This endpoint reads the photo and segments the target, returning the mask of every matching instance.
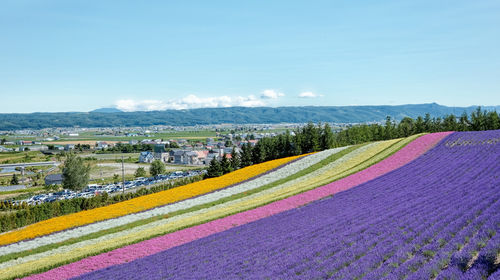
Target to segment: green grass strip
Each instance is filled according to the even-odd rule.
[[[44,188],[42,187],[34,187],[30,188],[22,189],[18,190],[6,191],[1,191],[0,194],[1,195],[11,194],[22,193],[32,192],[37,191],[44,190]]]

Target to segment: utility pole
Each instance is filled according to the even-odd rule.
[[[24,182],[25,168],[25,164],[22,164],[21,169],[21,179],[20,184],[23,184]]]
[[[124,187],[125,183],[124,174],[124,157],[123,155],[121,156],[122,160],[122,193],[124,193]]]

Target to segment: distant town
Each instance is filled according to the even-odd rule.
[[[38,130],[26,129],[22,130],[0,131],[0,194],[22,190],[36,190],[31,187],[48,187],[62,184],[61,168],[65,153],[76,153],[91,165],[90,179],[91,183],[115,183],[122,179],[133,180],[138,167],[147,170],[153,161],[158,160],[164,163],[168,172],[183,171],[198,169],[205,169],[214,158],[219,160],[225,155],[229,160],[234,152],[240,153],[243,145],[255,146],[262,138],[288,133],[293,136],[296,129],[304,126],[304,123],[286,123],[282,124],[254,124],[236,125],[232,124],[185,126],[170,126],[86,128],[79,127],[71,128],[49,128]],[[338,131],[357,124],[350,123],[331,123],[332,130]],[[15,195],[3,195],[4,199]]]

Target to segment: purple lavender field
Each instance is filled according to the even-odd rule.
[[[500,227],[500,130],[480,132],[458,132],[449,136],[434,148],[416,160],[392,172],[329,198],[217,234],[138,260],[80,276],[79,279],[306,279],[499,279]]]

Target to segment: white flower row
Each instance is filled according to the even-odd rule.
[[[249,181],[239,184],[235,186],[190,199],[178,202],[146,211],[132,214],[68,230],[9,245],[0,248],[0,252],[2,255],[34,249],[38,247],[82,236],[103,230],[108,229],[141,220],[160,215],[164,215],[173,212],[189,208],[194,206],[216,201],[222,198],[254,189],[287,177],[303,169],[313,165],[346,148],[347,147],[343,147],[319,152],[302,158],[274,171]]]
[[[297,184],[301,182],[307,181],[313,178],[319,177],[328,174],[337,175],[336,169],[341,166],[348,161],[364,153],[368,150],[373,148],[382,142],[375,142],[361,147],[338,159],[332,162],[327,165],[305,175],[290,181],[284,183],[275,188],[269,189],[262,192],[262,194],[274,192],[275,190],[287,188]]]
[[[261,197],[274,192],[291,187],[300,182],[304,181],[304,178],[310,178],[326,172],[330,172],[335,168],[349,160],[359,155],[375,145],[376,144],[370,144],[362,147],[327,165],[322,167],[317,170],[306,175],[287,182],[266,190],[234,200],[207,208],[152,222],[145,225],[139,226],[126,230],[110,234],[93,239],[84,241],[69,245],[63,246],[44,252],[5,262],[0,264],[0,269],[3,269],[28,262],[50,257],[50,256],[61,253],[66,253],[79,248],[96,244],[112,239],[117,238],[144,231],[149,229],[168,224],[172,224],[179,220],[183,220],[220,209],[229,209],[245,201],[249,201],[255,198]],[[307,167],[303,161],[294,162],[303,164],[301,170]],[[294,168],[289,170],[296,170]],[[292,172],[287,175],[293,174]]]

